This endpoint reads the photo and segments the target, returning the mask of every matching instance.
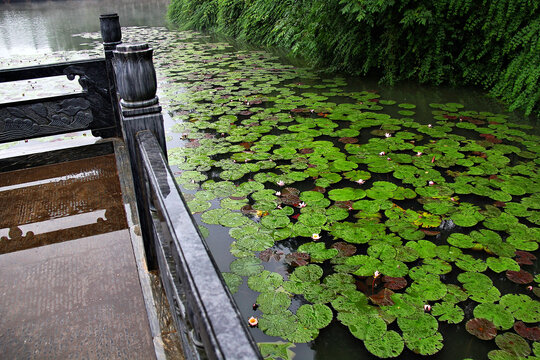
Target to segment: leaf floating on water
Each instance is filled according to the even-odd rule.
[[[263,358],[268,359],[273,359],[292,360],[295,355],[291,349],[295,347],[294,343],[288,342],[259,342],[257,344]]]
[[[525,323],[521,321],[517,321],[514,325],[514,330],[521,336],[529,340],[534,341],[540,341],[540,327],[536,326],[531,327],[527,327]]]
[[[537,259],[536,256],[529,252],[525,251],[517,250],[515,253],[516,257],[515,261],[520,265],[531,265],[535,264],[533,262]]]
[[[379,339],[368,339],[363,342],[369,352],[380,358],[393,358],[398,356],[402,353],[404,346],[404,342],[401,336],[397,332],[393,331],[388,331]]]
[[[495,340],[496,344],[503,350],[505,350],[513,354],[521,357],[525,357],[529,355],[531,351],[530,347],[526,340],[520,336],[513,333],[508,332],[498,335]]]
[[[531,283],[534,279],[533,275],[526,271],[522,269],[519,271],[512,271],[510,270],[506,271],[506,275],[509,280],[515,283],[520,284],[526,284]]]
[[[399,290],[405,288],[407,285],[407,280],[403,277],[395,277],[385,276],[382,278],[383,284],[384,282],[384,287],[393,290]]]
[[[495,325],[489,320],[482,318],[476,318],[469,320],[466,324],[466,330],[471,334],[482,340],[489,340],[494,339],[497,335],[497,331]]]
[[[381,306],[390,306],[394,304],[393,299],[392,301],[391,297],[394,293],[393,291],[387,288],[384,288],[384,289],[380,291],[376,294],[371,295],[369,298],[374,304]]]

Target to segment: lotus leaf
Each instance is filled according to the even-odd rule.
[[[211,203],[208,202],[208,201],[195,199],[194,200],[187,202],[187,204],[192,214],[206,211],[208,209],[211,207]]]
[[[524,322],[520,321],[517,321],[514,325],[514,330],[521,336],[526,339],[537,342],[540,341],[540,327],[536,326],[537,327],[527,327]]]
[[[261,224],[266,227],[271,229],[276,228],[283,228],[288,226],[290,222],[290,220],[288,216],[284,215],[277,215],[269,214],[271,215],[264,216],[261,220]]]
[[[421,312],[415,312],[413,316],[409,317],[398,317],[397,322],[400,328],[403,332],[404,336],[410,335],[416,338],[424,338],[433,335],[437,332],[438,327],[438,323],[436,318],[429,314]]]
[[[507,294],[502,296],[499,303],[507,310],[510,311],[517,320],[521,320],[528,323],[535,323],[540,321],[540,309],[538,301],[532,299],[528,296],[523,294]]]
[[[284,338],[292,342],[299,343],[304,343],[309,342],[315,339],[318,335],[319,331],[316,329],[310,329],[306,328],[297,322],[295,327],[292,332],[289,332]]]
[[[433,258],[423,259],[423,264],[422,266],[428,273],[435,274],[439,275],[446,274],[452,271],[452,266],[448,263],[447,262],[440,259]]]
[[[487,266],[486,262],[481,259],[478,259],[468,254],[464,254],[455,262],[456,266],[465,271],[473,272],[482,272],[486,270]]]
[[[361,340],[371,340],[380,339],[382,333],[386,333],[387,326],[385,322],[380,318],[376,312],[371,314],[359,313],[358,312],[350,313],[338,312],[337,319],[348,327],[352,335]]]
[[[401,277],[406,276],[408,272],[408,268],[406,264],[400,261],[396,260],[389,259],[383,261],[379,268],[380,273],[393,277]]]
[[[252,276],[257,274],[263,270],[263,266],[261,264],[261,259],[254,257],[243,257],[233,261],[230,265],[231,272],[240,276]]]
[[[230,210],[224,209],[214,209],[207,211],[201,215],[201,220],[207,224],[212,224],[216,225],[220,224],[220,219],[224,216],[228,214],[231,214]]]
[[[364,190],[347,187],[346,188],[330,190],[328,194],[330,199],[336,201],[351,201],[358,200],[365,197],[366,193]]]
[[[338,255],[338,249],[326,249],[325,243],[318,242],[320,243],[310,242],[302,245],[298,248],[298,252],[307,252],[310,256],[312,261],[317,262],[322,262],[326,260],[330,259]]]
[[[295,269],[291,276],[301,281],[308,282],[314,282],[319,280],[322,276],[323,272],[322,268],[317,265],[311,264],[310,265],[302,266]]]
[[[489,268],[497,273],[500,273],[507,270],[518,271],[520,270],[519,264],[517,262],[510,258],[506,257],[490,257],[488,258],[487,258],[486,262]]]
[[[351,289],[352,290],[347,290],[333,300],[331,302],[333,308],[343,314],[351,312],[358,312],[370,314],[375,314],[375,309],[368,304],[368,300],[366,296],[361,292]]]
[[[236,227],[248,224],[251,222],[247,217],[240,213],[228,212],[229,213],[225,213],[220,217],[219,221],[219,225],[220,224],[227,227]],[[209,212],[205,213],[206,214]]]
[[[462,256],[463,252],[458,248],[451,246],[443,245],[441,245],[436,247],[436,253],[439,258],[444,261],[450,262],[454,262],[455,261]]]
[[[482,340],[491,340],[497,336],[497,330],[494,324],[489,320],[482,318],[475,318],[470,320],[466,324],[466,330],[471,334]]]
[[[274,272],[270,272],[265,270],[260,273],[256,275],[248,277],[248,286],[253,290],[259,292],[273,292],[283,284],[283,277],[279,274]]]
[[[513,282],[519,284],[527,284],[533,281],[534,278],[533,275],[526,271],[522,269],[518,271],[507,270],[506,273],[507,278]]]
[[[406,290],[409,294],[428,301],[435,301],[441,299],[446,295],[447,291],[446,285],[441,282],[438,276],[431,274],[426,274],[426,276],[413,282],[410,287]]]
[[[375,258],[365,255],[355,255],[347,258],[346,263],[348,265],[354,265],[359,267],[354,273],[355,275],[362,276],[370,276],[374,274],[378,269],[381,265],[381,261]]]
[[[311,212],[313,213],[301,213],[297,220],[309,227],[321,227],[325,224],[327,219],[325,215],[319,213],[315,213]]]
[[[221,200],[220,204],[222,208],[233,210],[239,210],[245,205],[249,202],[247,198],[236,198],[228,197],[230,198],[225,198]]]
[[[455,303],[453,304],[460,302],[465,301],[468,297],[467,293],[462,290],[459,286],[452,284],[447,284],[447,293],[443,298],[442,300],[447,303]]]
[[[336,207],[335,206],[327,209],[326,214],[327,220],[330,224],[332,222],[344,220],[349,217],[349,213],[347,209]]]
[[[420,257],[425,259],[430,258],[432,258],[436,256],[436,245],[433,243],[429,241],[424,240],[420,240],[418,241],[411,241],[407,242],[405,246],[413,249],[417,252]]]
[[[222,275],[224,279],[227,286],[232,294],[235,294],[243,283],[243,278],[236,274],[231,273],[227,272],[223,272]]]
[[[369,352],[380,358],[391,358],[399,356],[402,352],[404,347],[404,341],[398,333],[394,331],[387,331],[382,337],[381,339],[375,339],[365,340],[364,344]]]
[[[514,354],[507,351],[501,350],[492,350],[488,352],[488,359],[491,360],[518,360],[523,359]]]
[[[382,260],[387,260],[394,259],[396,255],[396,249],[392,246],[391,245],[384,242],[377,241],[377,242],[373,244],[368,248],[367,253],[370,256],[378,258]]]
[[[291,330],[296,328],[296,316],[292,314],[289,310],[271,314],[266,312],[261,318],[260,316],[258,327],[267,335],[272,336],[276,336],[285,337]]]
[[[466,249],[471,248],[476,244],[473,238],[472,238],[468,235],[467,235],[460,233],[453,233],[447,238],[448,243],[459,248],[464,248]]]
[[[527,341],[520,336],[513,333],[507,332],[497,336],[495,339],[496,344],[503,350],[505,350],[515,355],[522,357],[529,356],[531,349]]]
[[[423,355],[432,355],[436,353],[442,349],[443,345],[442,339],[443,341],[442,335],[438,332],[434,333],[436,334],[426,337],[418,337],[415,333],[410,333],[404,334],[404,338],[406,346],[414,352]]]
[[[502,330],[506,330],[512,327],[514,323],[514,318],[510,312],[506,310],[503,306],[499,304],[487,303],[483,303],[476,306],[473,313],[476,318],[484,318],[492,321],[497,328]]]
[[[309,329],[321,329],[327,326],[331,321],[333,317],[333,314],[331,310],[328,306],[321,304],[315,304],[313,305],[305,304],[299,307],[296,314],[300,323]]]
[[[257,344],[262,355],[264,359],[268,359],[275,360],[279,359],[286,360],[293,360],[295,353],[290,349],[295,347],[294,343],[286,342],[258,342]]]
[[[341,223],[335,223],[331,226],[330,233],[337,238],[341,239],[350,243],[355,243],[359,244],[368,242],[370,240],[371,236],[370,232],[366,228],[361,226],[361,224],[356,224],[348,222]]]
[[[452,303],[444,302],[433,305],[432,312],[431,310],[432,315],[438,317],[438,321],[446,321],[450,323],[456,324],[461,322],[464,317],[464,313],[462,309],[458,306]]]

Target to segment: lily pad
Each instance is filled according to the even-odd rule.
[[[531,351],[531,349],[529,345],[525,339],[518,335],[513,333],[508,332],[498,335],[495,339],[496,344],[502,349],[521,357],[525,357],[529,355]]]
[[[495,326],[492,321],[482,318],[476,318],[469,320],[466,324],[466,330],[471,334],[482,340],[489,340],[494,339],[497,335],[497,330]]]
[[[321,329],[327,326],[331,321],[333,317],[332,310],[327,306],[323,304],[315,304],[313,305],[305,304],[299,307],[296,313],[299,322],[307,328],[312,329]]]
[[[487,303],[483,303],[476,306],[473,313],[476,318],[484,318],[492,321],[497,328],[502,330],[506,330],[512,327],[514,323],[514,318],[510,312],[506,310],[503,306],[499,304]]]
[[[242,276],[251,276],[255,275],[259,273],[263,270],[263,266],[261,264],[261,259],[254,257],[243,257],[233,261],[230,265],[231,272],[237,275]]]
[[[369,352],[380,358],[391,358],[399,356],[402,352],[404,347],[404,342],[401,336],[397,332],[393,331],[388,331],[379,339],[369,339],[364,341],[364,344]]]
[[[232,294],[235,294],[238,290],[240,286],[243,282],[243,278],[237,275],[232,273],[224,272],[222,275],[224,279],[227,286]]]
[[[287,309],[291,305],[291,300],[288,294],[284,292],[280,291],[270,291],[261,293],[257,298],[256,302],[259,306],[259,308],[263,313],[268,314],[273,314],[280,313]]]

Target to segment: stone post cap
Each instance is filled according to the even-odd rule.
[[[122,44],[117,46],[116,48],[116,52],[121,53],[131,53],[142,52],[153,51],[153,49],[147,44],[149,43],[131,43],[127,44]]]

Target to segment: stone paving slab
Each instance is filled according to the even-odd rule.
[[[4,359],[155,359],[155,354],[128,229],[0,255],[0,357]]]

